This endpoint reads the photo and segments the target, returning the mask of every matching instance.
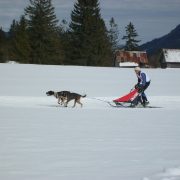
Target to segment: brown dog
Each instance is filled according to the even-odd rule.
[[[75,93],[71,92],[66,94],[67,96],[66,95],[67,100],[65,106],[66,108],[67,106],[67,105],[69,102],[70,101],[74,99],[74,103],[73,107],[75,107],[76,103],[80,104],[82,108],[83,104],[80,102],[80,99],[86,97],[86,95],[83,95],[85,96]]]
[[[83,104],[80,101],[80,99],[86,97],[86,95],[83,96],[79,94],[73,92],[67,91],[53,92],[55,91],[50,91],[46,92],[47,97],[48,96],[52,96],[52,95],[56,98],[58,99],[58,104],[59,104],[63,105],[63,103],[66,108],[68,104],[71,100],[75,99],[74,100],[74,104],[73,107],[77,106],[76,105],[76,103],[80,104],[82,108]],[[65,101],[66,99],[66,103]]]
[[[50,91],[46,92],[47,97],[48,96],[52,96],[52,95],[56,98],[58,99],[58,104],[64,105],[63,104],[65,105],[65,100],[68,98],[66,98],[68,93],[71,93],[68,91],[61,91],[59,92]]]

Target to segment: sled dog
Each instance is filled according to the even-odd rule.
[[[68,98],[66,98],[68,93],[71,93],[68,91],[62,91],[58,92],[52,91],[51,90],[45,93],[47,94],[45,95],[49,96],[53,96],[58,99],[58,104],[64,105],[63,104],[65,105],[65,100]]]
[[[81,98],[83,98],[87,96],[85,95],[81,95],[77,93],[71,92],[66,94],[67,96],[66,95],[67,100],[65,104],[65,107],[67,107],[67,106],[69,102],[69,101],[74,100],[74,104],[73,107],[77,106],[76,105],[76,103],[80,104],[82,108],[83,104],[80,102]]]
[[[75,107],[77,102],[79,104],[80,104],[82,108],[83,105],[81,101],[80,102],[81,98],[87,97],[86,96],[85,94],[84,96],[77,93],[72,92],[68,91],[61,91],[59,92],[49,91],[47,92],[46,93],[47,96],[52,96],[52,95],[56,98],[58,99],[58,104],[59,104],[63,105],[63,103],[66,108],[68,104],[71,100],[74,100],[74,104],[73,107]],[[66,103],[65,101],[66,99]]]

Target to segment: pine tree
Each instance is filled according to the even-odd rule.
[[[64,59],[63,64],[72,64],[70,58],[71,60],[70,56],[71,57],[70,53],[71,47],[72,49],[69,30],[69,26],[68,22],[64,19],[63,19],[60,24],[59,28],[58,29],[59,36],[61,40],[62,50],[63,56],[64,54]]]
[[[0,30],[0,63],[2,63],[6,61],[7,60],[6,57],[7,52],[6,47],[6,43],[7,45],[6,41],[7,42],[5,33],[2,29],[1,27]]]
[[[18,61],[17,60],[16,56],[14,52],[14,49],[13,44],[14,46],[13,42],[15,38],[18,27],[18,21],[16,21],[15,18],[12,22],[11,26],[10,24],[10,29],[8,33],[9,34],[8,43],[8,51],[9,59],[14,61]]]
[[[138,38],[138,35],[134,26],[131,22],[126,26],[125,30],[126,28],[126,35],[122,37],[124,38],[121,39],[126,40],[125,49],[126,50],[130,51],[137,50],[138,50],[139,45],[137,44],[141,41],[135,39],[137,36]]]
[[[112,51],[113,52],[118,49],[119,39],[119,33],[118,26],[115,22],[114,18],[112,17],[109,23],[110,24],[109,37],[111,43]]]
[[[30,43],[27,28],[27,24],[26,20],[24,16],[23,15],[20,19],[20,22],[13,20],[13,22],[11,26],[9,34],[10,34],[10,51],[11,59],[12,59],[21,63],[29,63],[30,59],[30,55],[31,51]]]
[[[70,41],[72,46],[71,50],[71,55],[70,60],[72,64],[86,65],[91,66],[109,66],[111,65],[110,48],[110,43],[108,37],[107,30],[105,26],[105,24],[102,18],[101,19],[99,4],[98,0],[78,0],[74,5],[74,9],[71,14],[70,33]]]
[[[18,21],[15,20],[15,18],[12,22],[11,26],[10,24],[10,29],[8,33],[9,33],[10,38],[13,38],[14,37],[17,30],[18,25]]]
[[[31,57],[32,55],[32,58],[31,63],[46,64],[61,64],[63,59],[63,56],[61,50],[61,46],[58,34],[57,25],[58,21],[55,14],[54,9],[52,5],[51,0],[30,0],[30,5],[25,9],[25,13],[28,21],[28,28],[30,37],[32,52]]]

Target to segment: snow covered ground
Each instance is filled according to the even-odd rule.
[[[107,180],[180,180],[180,73],[180,69],[145,69],[152,81],[147,93],[152,106],[156,106],[160,108],[139,108],[129,109],[115,108],[111,107],[106,103],[96,99],[109,100],[116,98],[125,94],[133,87],[137,80],[135,75],[132,69],[85,67],[71,66],[51,66],[8,64],[0,64],[0,179],[3,180]],[[61,107],[57,105],[57,100],[53,97],[47,97],[45,93],[50,90],[58,91],[65,90],[70,90],[88,96],[82,100],[84,105],[82,109],[78,104],[75,108],[71,108],[72,104],[71,102],[68,108]]]

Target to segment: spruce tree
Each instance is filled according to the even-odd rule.
[[[126,28],[126,35],[122,37],[124,38],[121,39],[126,40],[125,49],[126,50],[130,51],[137,50],[139,49],[139,45],[137,44],[141,41],[137,40],[136,41],[136,37],[138,37],[138,35],[134,26],[131,22],[126,26],[125,30]]]
[[[86,65],[91,66],[109,66],[111,65],[110,48],[110,42],[109,42],[107,30],[104,22],[102,18],[101,19],[99,4],[98,0],[78,0],[74,5],[74,9],[71,14],[70,33],[70,41],[72,46],[71,49],[71,55],[70,60],[72,64]]]
[[[18,24],[18,20],[17,22],[14,18],[11,25],[10,24],[10,29],[8,33],[9,33],[9,37],[12,38],[14,37],[17,30]]]
[[[9,58],[10,60],[17,61],[17,58],[14,52],[14,44],[13,42],[15,38],[18,27],[18,20],[17,22],[14,18],[11,25],[10,24],[10,29],[8,33],[9,34],[8,43],[8,52]]]
[[[110,27],[109,33],[109,37],[111,45],[112,51],[113,52],[118,49],[119,39],[119,33],[118,26],[115,22],[114,18],[112,17],[109,23]]]
[[[2,63],[6,61],[7,60],[6,57],[7,52],[6,47],[7,42],[5,33],[2,29],[1,27],[0,29],[0,63]]]
[[[29,38],[27,28],[27,24],[26,20],[24,16],[21,16],[20,21],[21,22],[17,22],[14,19],[9,32],[10,36],[10,41],[9,45],[11,58],[12,59],[21,63],[28,63],[30,62],[30,58],[31,50]]]
[[[59,36],[61,40],[62,50],[63,56],[64,54],[64,59],[63,64],[72,64],[70,59],[71,59],[70,51],[72,47],[71,45],[72,45],[71,43],[69,30],[69,26],[68,22],[64,19],[63,19],[60,24],[59,28],[58,29]]]
[[[61,50],[61,46],[58,34],[57,25],[58,21],[55,14],[54,8],[52,4],[51,0],[30,0],[30,4],[26,9],[25,7],[25,12],[28,22],[28,29],[30,37],[32,51],[31,56],[32,56],[31,63],[46,64],[61,64],[62,62],[63,56]]]

